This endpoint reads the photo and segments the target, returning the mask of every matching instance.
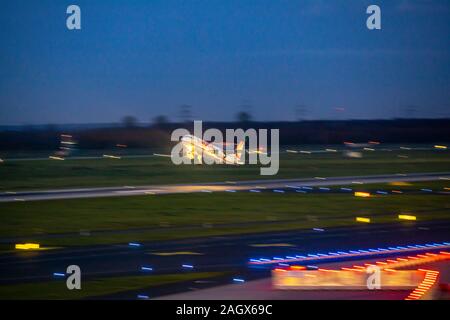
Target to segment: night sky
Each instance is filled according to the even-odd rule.
[[[301,116],[308,119],[366,119],[405,117],[450,117],[450,0],[400,0],[298,0],[294,1],[264,0],[179,0],[85,0],[41,0],[37,1],[1,0],[0,16],[0,125],[26,124],[118,122],[124,115],[133,115],[143,122],[148,122],[157,115],[166,115],[172,121],[178,120],[179,106],[185,104],[192,105],[193,118],[201,120],[232,120],[240,109],[250,110],[255,120],[295,120],[295,106],[303,104]],[[366,9],[369,4],[378,4],[382,10],[382,31],[369,31],[366,27]],[[66,9],[71,3],[81,6],[82,30],[71,31],[66,28]]]

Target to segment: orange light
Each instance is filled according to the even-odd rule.
[[[306,270],[306,267],[302,266],[290,266],[290,269],[295,270]]]
[[[354,196],[359,197],[370,197],[371,195],[370,193],[366,192],[356,192],[355,191]]]

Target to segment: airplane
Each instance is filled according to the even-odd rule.
[[[232,165],[240,165],[244,164],[241,160],[244,149],[244,141],[239,142],[236,147],[236,153],[228,154],[224,151],[226,144],[219,145],[215,143],[208,142],[197,137],[192,135],[186,135],[181,138],[181,142],[185,151],[186,156],[190,159],[195,159],[196,157],[200,164],[204,160],[202,159],[205,155],[210,157],[216,160],[221,163]]]
[[[235,148],[235,153],[227,154],[226,150],[226,143],[220,143],[208,142],[193,135],[185,135],[181,137],[180,141],[183,147],[183,154],[190,159],[195,159],[196,157],[199,164],[203,164],[203,157],[207,156],[212,158],[221,164],[236,165],[241,165],[245,163],[241,161],[244,150],[244,141],[240,141]],[[166,157],[171,157],[171,155],[165,154],[154,153],[153,156]],[[250,151],[250,150],[246,153],[264,153],[260,150]]]

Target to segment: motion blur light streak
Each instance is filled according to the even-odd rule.
[[[398,269],[433,262],[450,259],[450,254],[447,252],[440,252],[439,254],[427,253],[422,258],[416,257],[400,257],[395,260],[389,259],[384,262],[366,263],[362,266],[354,264],[351,268],[347,267],[343,267],[339,269],[318,268],[314,266],[287,266],[284,268],[277,267],[272,270],[272,280],[273,286],[277,289],[295,289],[299,290],[324,289],[337,289],[342,290],[367,289],[367,272],[370,267],[378,266],[383,273],[381,277],[381,287],[378,289],[387,290],[403,290],[414,287],[417,287],[407,298],[420,298],[432,287],[437,277],[436,271],[430,271],[425,269],[411,270],[400,270]],[[421,280],[420,273],[426,272],[425,278]]]
[[[421,245],[412,245],[400,247],[399,246],[395,247],[372,249],[363,250],[355,251],[357,250],[330,252],[328,255],[324,254],[308,254],[307,256],[301,255],[296,255],[294,260],[291,256],[283,258],[279,257],[274,257],[271,259],[263,258],[257,259],[253,258],[248,260],[250,265],[268,265],[276,263],[304,262],[315,261],[343,259],[346,259],[350,257],[367,257],[380,255],[422,251],[432,249],[436,250],[441,249],[446,249],[450,248],[450,242],[444,242],[442,243],[436,243]],[[395,264],[399,261],[392,260]],[[443,252],[444,255],[448,253]],[[429,257],[428,255],[423,257]]]
[[[406,220],[413,221],[417,220],[417,217],[416,216],[401,214],[399,216],[398,214],[398,219],[402,220]]]
[[[65,274],[63,273],[58,272],[54,272],[53,275],[55,277],[65,277]]]
[[[405,298],[405,300],[418,300],[424,297],[427,292],[433,287],[436,282],[437,278],[439,274],[439,271],[438,271],[419,269],[419,271],[425,272],[425,276],[424,279],[420,285]]]
[[[139,247],[142,245],[140,243],[130,242],[128,245],[132,247]]]
[[[121,159],[121,157],[119,156],[110,155],[104,154],[103,156],[104,158],[115,159]]]

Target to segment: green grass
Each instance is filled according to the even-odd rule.
[[[39,300],[43,299],[52,300],[78,299],[91,298],[123,292],[141,289],[150,289],[155,286],[164,285],[180,282],[210,278],[224,275],[224,272],[205,272],[201,273],[190,273],[161,275],[116,277],[104,278],[93,280],[82,281],[81,286],[81,290],[68,290],[64,280],[57,280],[50,282],[44,282],[0,286],[0,300],[8,300],[12,299],[27,300]]]
[[[321,227],[328,227],[355,224],[354,217],[359,216],[373,217],[373,222],[395,222],[399,212],[410,212],[417,215],[419,220],[450,218],[450,204],[448,196],[431,194],[410,194],[379,196],[368,198],[357,198],[350,194],[299,194],[295,193],[279,194],[270,192],[258,194],[244,192],[232,193],[154,195],[127,197],[60,200],[28,202],[0,203],[0,216],[2,220],[0,231],[0,238],[24,236],[30,241],[34,240],[46,245],[58,246],[91,244],[124,243],[131,241],[142,241],[185,238],[190,237]],[[79,230],[97,231],[102,230],[122,231],[80,237]],[[37,235],[75,232],[77,234],[38,240]],[[433,187],[442,189],[448,185],[446,181],[435,181]],[[427,183],[421,182],[408,187],[425,187]],[[387,190],[388,185],[376,185]],[[399,190],[405,187],[394,187]],[[363,185],[367,188],[371,185]]]
[[[362,159],[354,159],[346,158],[340,153],[306,154],[281,154],[279,173],[275,176],[260,176],[259,167],[254,165],[237,166],[217,165],[210,166],[206,165],[199,166],[188,165],[174,166],[168,158],[153,157],[115,160],[109,159],[69,160],[61,161],[44,160],[26,161],[6,161],[0,164],[0,191],[101,186],[145,185],[154,184],[202,182],[237,180],[282,178],[295,178],[321,176],[336,176],[424,172],[450,171],[450,153],[445,151],[408,151],[403,150],[389,152],[385,151],[369,152],[364,152]],[[409,158],[397,158],[399,154],[408,155]]]

